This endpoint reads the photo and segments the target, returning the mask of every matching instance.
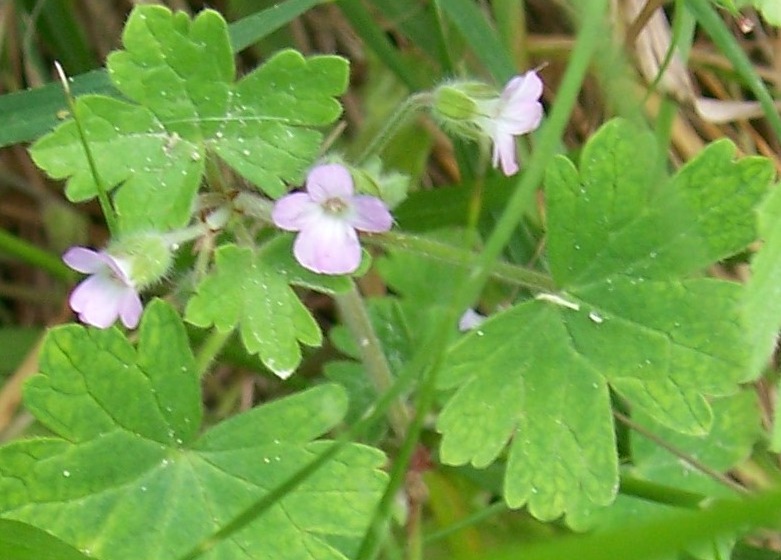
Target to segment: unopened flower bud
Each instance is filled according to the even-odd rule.
[[[492,160],[494,167],[500,167],[506,176],[512,175],[519,170],[516,155],[515,137],[535,130],[541,122],[543,111],[542,105],[539,101],[543,90],[543,84],[535,70],[510,79],[501,93],[493,90],[485,84],[474,82],[455,82],[441,86],[435,90],[432,110],[435,117],[445,126],[455,133],[472,139],[484,137],[490,138],[493,144]]]
[[[438,87],[434,92],[432,110],[435,118],[454,133],[473,139],[479,138],[481,133],[478,121],[481,116],[480,102],[486,101],[497,97],[498,93],[485,84],[477,82],[453,82]]]
[[[379,197],[390,209],[397,207],[407,196],[410,184],[409,177],[396,171],[387,171],[383,169],[382,163],[379,157],[374,156],[359,168],[351,168],[351,173],[355,183],[355,188],[358,193]]]
[[[110,244],[106,252],[118,259],[128,263],[128,275],[139,292],[164,278],[172,266],[173,260],[172,249],[164,237],[158,234],[150,233],[148,234],[136,234],[125,237]]]

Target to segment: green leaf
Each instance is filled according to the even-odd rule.
[[[204,10],[191,22],[184,12],[173,13],[163,6],[149,6],[144,9],[133,11],[124,28],[122,39],[124,49],[110,54],[106,62],[109,77],[120,92],[129,99],[148,108],[163,122],[167,123],[170,132],[192,140],[213,135],[219,118],[225,116],[235,69],[226,23],[216,11]]]
[[[704,278],[686,278],[716,260],[733,254],[754,239],[753,208],[773,177],[769,162],[755,157],[733,162],[734,147],[718,141],[687,165],[667,184],[652,190],[646,169],[654,159],[654,140],[618,119],[602,127],[583,149],[580,170],[563,157],[555,161],[546,178],[549,266],[560,293],[540,295],[537,301],[525,302],[496,315],[453,345],[441,377],[442,387],[458,389],[443,410],[437,428],[443,433],[442,458],[446,463],[485,466],[496,460],[509,442],[504,498],[513,508],[527,504],[532,514],[544,520],[583,508],[583,503],[597,506],[611,504],[618,486],[618,469],[609,396],[609,387],[656,422],[680,432],[699,436],[709,431],[713,415],[705,396],[733,393],[746,373],[747,358],[739,313],[742,292],[738,284]]]
[[[666,442],[718,472],[726,472],[748,458],[754,445],[762,435],[760,414],[755,390],[743,390],[736,394],[712,400],[714,419],[712,429],[707,435],[699,436],[678,433],[656,423],[652,419],[639,414],[635,420]],[[733,497],[735,492],[683,462],[678,457],[638,434],[632,434],[633,474],[645,479],[716,497]]]
[[[288,279],[267,261],[262,250],[257,253],[249,248],[242,248],[229,244],[220,247],[215,253],[215,269],[198,285],[196,295],[188,302],[185,315],[187,321],[199,327],[214,326],[219,332],[226,332],[238,326],[242,342],[250,353],[258,353],[264,364],[272,371],[284,379],[294,371],[301,361],[299,342],[311,346],[321,345],[322,335],[316,322],[288,284]]]
[[[754,2],[755,6],[759,9],[767,22],[772,25],[781,27],[781,5],[779,2],[772,0],[755,0]]]
[[[347,406],[343,390],[329,384],[248,411],[199,434],[201,412],[199,379],[183,326],[174,309],[157,299],[148,306],[140,327],[137,349],[116,329],[100,330],[71,325],[51,330],[41,355],[41,375],[32,378],[25,391],[26,407],[58,437],[15,442],[0,449],[0,515],[34,525],[101,560],[167,560],[177,558],[221,528],[329,446],[330,442],[311,442],[341,419]],[[378,470],[383,461],[381,452],[353,444],[248,526],[217,544],[209,558],[232,559],[343,558],[360,536],[386,477]]]
[[[753,257],[751,265],[752,274],[747,284],[744,300],[744,320],[747,327],[746,340],[752,344],[751,361],[749,378],[753,379],[759,377],[767,367],[777,344],[779,331],[781,325],[781,256],[781,191],[777,185],[761,208],[759,215],[760,234],[764,243],[758,253]],[[775,451],[781,450],[781,422],[777,413],[769,447]]]
[[[611,121],[583,149],[580,175],[570,161],[560,156],[550,171],[546,181],[549,203],[562,227],[550,228],[549,252],[552,272],[558,283],[565,289],[627,276],[657,279],[665,279],[698,271],[715,261],[735,254],[756,238],[754,207],[764,195],[774,173],[767,159],[756,157],[745,158],[735,163],[735,146],[727,140],[716,141],[680,170],[674,179],[657,192],[653,192],[650,183],[653,177],[647,172],[655,157],[651,134],[634,131],[623,121]]]
[[[749,457],[755,444],[762,434],[756,395],[753,390],[744,390],[739,393],[712,401],[714,420],[710,433],[701,437],[678,433],[658,424],[640,413],[633,419],[661,439],[714,470],[723,473],[736,466]],[[632,464],[625,471],[633,477],[714,498],[734,498],[734,492],[683,461],[678,457],[639,434],[632,434]],[[605,530],[660,517],[676,509],[670,506],[629,495],[620,494],[615,503],[606,508],[585,507],[583,511],[575,511],[568,519],[572,526],[582,530]],[[734,543],[734,535],[703,546],[690,549],[689,553],[698,558],[713,558],[714,545],[722,550],[725,555],[716,558],[727,558]]]
[[[32,140],[51,130],[60,120],[59,114],[67,109],[66,101],[60,83],[56,81],[32,90],[16,92],[0,96],[0,147]],[[248,16],[230,24],[229,29],[231,42],[234,52],[238,52],[251,45],[278,29],[323,0],[287,0],[275,4],[270,8]],[[105,70],[95,70],[72,78],[71,90],[75,96],[90,93],[99,93],[115,96],[120,95],[112,85]],[[66,71],[73,69],[69,66],[65,65]]]
[[[98,95],[78,99],[76,111],[94,155],[100,180],[110,189],[117,189],[115,201],[122,231],[176,228],[187,224],[204,169],[204,159],[213,153],[219,155],[228,165],[274,198],[286,193],[286,184],[300,182],[303,173],[317,155],[322,134],[311,128],[330,124],[342,111],[336,98],[347,86],[347,61],[334,55],[306,59],[295,51],[283,51],[234,84],[235,70],[225,21],[215,11],[203,10],[192,22],[182,13],[173,14],[165,7],[144,5],[133,10],[122,37],[125,49],[109,55],[108,70],[113,83],[126,97],[140,105]],[[69,120],[31,146],[34,161],[54,178],[68,179],[66,193],[71,200],[82,201],[96,196],[96,186],[74,122]]]
[[[283,51],[240,80],[233,91],[232,102],[209,144],[213,150],[237,171],[272,197],[279,197],[287,191],[286,183],[300,184],[303,173],[316,157],[320,146],[321,134],[306,127],[330,124],[341,114],[341,106],[335,98],[346,90],[348,75],[347,60],[334,56],[321,56],[305,59],[295,51]]]
[[[752,273],[745,292],[745,306],[744,310],[745,322],[748,330],[746,340],[751,342],[750,378],[755,378],[761,375],[767,365],[776,345],[778,331],[781,327],[781,259],[781,188],[776,187],[763,205],[759,215],[760,236],[763,241],[763,246],[753,257],[751,265]]]
[[[568,336],[559,311],[552,306],[536,302],[520,306],[485,323],[455,345],[443,377],[444,388],[461,386],[441,414],[436,428],[443,433],[441,455],[444,462],[457,465],[469,462],[478,467],[485,467],[496,459],[511,439],[504,488],[506,501],[512,508],[527,504],[532,515],[542,520],[552,520],[571,507],[583,493],[590,503],[605,505],[612,501],[619,481],[607,383],[598,370],[568,344]]]
[[[77,100],[76,109],[86,133],[101,181],[110,188],[119,187],[114,200],[123,232],[153,229],[167,230],[182,226],[189,221],[194,197],[204,170],[204,151],[199,142],[186,140],[177,134],[166,129],[165,125],[146,108],[103,96],[84,96]],[[54,179],[67,179],[66,196],[74,202],[86,201],[96,196],[96,187],[75,122],[69,121],[35,143],[31,149],[32,159]]]
[[[5,560],[89,560],[89,557],[45,532],[30,525],[14,521],[0,520],[0,556]]]

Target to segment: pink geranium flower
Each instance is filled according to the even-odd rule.
[[[459,320],[458,325],[459,331],[464,332],[471,330],[481,325],[486,319],[487,317],[477,312],[473,309],[469,308],[462,315]]]
[[[137,290],[129,276],[129,266],[126,262],[103,251],[98,252],[82,247],[72,247],[63,256],[63,261],[74,270],[91,275],[74,289],[70,296],[69,303],[73,311],[77,313],[82,322],[101,328],[108,328],[119,318],[126,327],[133,328],[137,326],[142,310],[142,304]]]
[[[515,174],[519,168],[516,157],[515,137],[535,130],[540,125],[543,109],[539,100],[543,90],[543,83],[535,71],[529,71],[522,75],[512,78],[507,84],[499,97],[477,101],[481,115],[476,119],[477,123],[491,139],[493,143],[493,166],[501,168],[506,177]]]
[[[342,165],[333,163],[316,166],[309,173],[306,180],[306,191],[289,194],[276,202],[272,214],[273,222],[282,229],[299,232],[294,243],[294,256],[303,267],[318,273],[335,275],[353,273],[359,266],[361,259],[361,250],[356,230],[373,233],[388,231],[392,225],[392,216],[383,202],[376,197],[365,195],[355,195],[353,181],[347,168]]]

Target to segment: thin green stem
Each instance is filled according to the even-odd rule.
[[[240,192],[233,201],[233,206],[236,211],[240,213],[260,220],[269,223],[272,221],[271,216],[273,206],[272,202],[256,194],[248,192]]]
[[[434,259],[469,268],[475,265],[478,260],[479,255],[471,251],[424,237],[396,232],[389,232],[384,234],[365,236],[361,238],[368,244],[388,248],[400,249]],[[548,293],[556,291],[556,286],[550,277],[537,271],[502,261],[494,262],[489,273],[491,277],[504,281],[511,284],[523,286],[532,290]]]
[[[649,481],[635,478],[627,475],[621,475],[620,492],[625,495],[632,496],[657,503],[686,508],[695,509],[701,508],[707,502],[708,497],[700,494],[694,493]]]
[[[375,511],[356,557],[357,560],[368,560],[374,558],[382,544],[389,511],[394,503],[397,494],[402,487],[406,478],[407,469],[416,447],[428,412],[434,400],[435,393],[432,389],[430,379],[434,376],[428,375],[426,379],[428,384],[420,388],[416,412],[405,439],[394,461],[389,480],[384,493]]]
[[[348,291],[335,295],[335,300],[344,323],[352,334],[358,346],[360,357],[369,378],[376,389],[381,393],[386,391],[394,384],[394,378],[378,337],[372,324],[363,299],[353,281]],[[402,400],[396,400],[389,409],[389,420],[394,432],[402,439],[410,422],[410,414]]]
[[[770,125],[779,140],[781,140],[781,119],[773,99],[762,80],[756,72],[744,49],[737,41],[709,0],[686,0],[686,5],[717,46],[734,66],[739,76],[744,80],[759,102]]]
[[[488,158],[489,151],[487,141],[480,142],[479,161],[476,174],[472,182],[472,190],[467,211],[467,220],[466,224],[469,235],[468,239],[477,239],[480,218],[482,211],[485,187],[485,174],[489,159]]]
[[[164,235],[165,241],[170,245],[179,245],[188,242],[204,235],[209,232],[209,228],[207,224],[203,223],[197,223],[197,224],[178,230],[170,232]]]
[[[501,513],[507,512],[509,508],[502,499],[481,509],[469,516],[465,517],[450,525],[425,536],[424,543],[429,544],[445,538],[468,527],[475,525],[492,516]]]
[[[394,248],[403,250],[433,259],[469,268],[477,262],[479,256],[474,252],[425,237],[398,232],[386,232],[388,233],[361,236],[366,244],[384,248]],[[489,274],[494,278],[515,285],[523,286],[535,291],[550,293],[557,290],[553,281],[548,275],[510,263],[500,261],[493,264]],[[239,212],[267,222],[271,221],[272,202],[251,193],[240,193],[233,202],[235,209]]]
[[[83,126],[77,110],[77,105],[70,89],[69,83],[68,79],[59,63],[55,61],[55,66],[63,86],[67,103],[73,118],[90,170],[90,172],[95,183],[97,195],[109,232],[113,238],[119,233],[116,215],[108,195],[108,191],[99,174],[97,166]]]
[[[372,155],[378,155],[387,143],[399,130],[407,121],[412,115],[430,104],[431,100],[431,94],[427,92],[412,94],[408,97],[399,105],[380,131],[356,159],[354,164],[359,165],[365,163]]]
[[[649,430],[618,411],[614,411],[613,414],[618,420],[650,441],[674,455],[692,467],[732,490],[741,495],[748,493],[747,489],[728,477],[703,463],[655,434]]]
[[[42,269],[48,272],[57,279],[67,281],[73,278],[73,273],[62,261],[59,257],[9,233],[3,229],[0,229],[0,251],[15,257],[27,263]]]
[[[221,333],[218,329],[214,328],[204,340],[199,349],[195,358],[197,370],[200,378],[204,376],[217,356],[228,341],[233,331],[229,330]]]

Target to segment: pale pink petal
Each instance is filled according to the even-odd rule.
[[[72,269],[83,273],[93,273],[97,272],[105,267],[107,263],[105,257],[101,253],[82,247],[72,247],[62,256],[62,260]]]
[[[508,134],[502,134],[494,138],[493,157],[493,166],[496,167],[500,165],[504,174],[510,176],[516,173],[519,169],[516,157],[516,149],[514,137]]]
[[[390,230],[393,223],[393,219],[389,211],[381,199],[371,196],[363,195],[353,197],[352,202],[354,212],[350,217],[349,224],[359,230],[369,232],[384,232]]]
[[[290,194],[280,199],[276,202],[272,211],[272,219],[275,225],[285,230],[292,231],[299,231],[309,223],[315,216],[319,216],[322,213],[319,206],[312,201],[309,194],[300,192]]]
[[[507,83],[501,95],[502,101],[508,105],[515,105],[519,103],[527,103],[532,101],[536,101],[541,97],[543,90],[543,83],[535,71],[530,71],[520,76],[516,76]]]
[[[480,325],[486,320],[485,316],[470,308],[466,310],[459,320],[458,325],[458,329],[463,332],[470,330]]]
[[[324,202],[332,198],[339,198],[347,200],[352,197],[354,190],[352,178],[347,168],[342,165],[333,163],[316,166],[309,172],[306,182],[306,189],[313,201],[319,204]]]
[[[115,278],[127,287],[134,288],[133,282],[130,278],[130,264],[125,260],[111,256],[105,253],[101,253],[107,260],[107,264],[112,273]]]
[[[537,102],[517,104],[511,107],[507,107],[503,110],[502,114],[497,117],[497,128],[502,131],[514,135],[519,135],[528,133],[538,128],[542,119],[543,111],[542,105]]]
[[[122,286],[115,280],[109,277],[100,275],[95,275],[88,278],[76,287],[70,297],[69,302],[72,309],[79,314],[80,319],[86,323],[101,328],[106,328],[110,326],[116,321],[118,314],[118,300],[123,297],[123,292],[129,289]]]
[[[134,290],[128,289],[121,298],[118,304],[118,312],[122,322],[126,327],[132,329],[137,326],[143,309],[143,305],[139,296]]]
[[[361,258],[361,250],[355,230],[343,221],[331,218],[324,218],[316,223],[302,230],[298,235],[294,244],[294,254],[299,263],[306,268],[315,272],[325,274],[345,274],[353,272],[358,268]]]

